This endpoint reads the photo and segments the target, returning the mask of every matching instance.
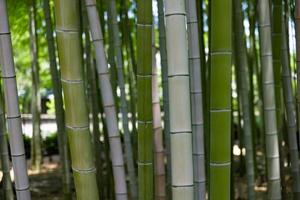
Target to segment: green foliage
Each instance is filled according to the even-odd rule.
[[[43,141],[43,150],[44,154],[49,155],[55,155],[59,153],[58,150],[58,142],[57,133],[54,133],[46,137]]]
[[[45,137],[42,142],[43,149],[42,151],[44,155],[50,156],[51,155],[56,155],[59,153],[58,148],[58,142],[57,133],[53,133]],[[28,136],[24,135],[23,134],[23,138],[25,147],[26,157],[29,158],[30,158],[31,142],[32,138]]]
[[[31,67],[30,69],[31,61],[30,52],[29,29],[29,6],[27,1],[8,1],[8,10],[10,23],[10,27],[12,35],[12,42],[14,50],[14,58],[16,66],[16,71],[19,93],[21,109],[22,113],[30,111],[31,88],[32,85],[31,80]],[[42,5],[40,1],[37,1],[37,25],[38,43],[39,53],[38,57],[40,69],[40,83],[41,93],[45,94],[47,90],[51,90],[51,79],[50,75],[48,55],[46,39],[45,34],[45,23]]]
[[[47,114],[55,114],[55,103],[54,98],[50,98],[50,100],[46,102],[47,110]]]

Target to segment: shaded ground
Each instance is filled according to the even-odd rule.
[[[62,185],[60,170],[58,164],[59,156],[54,156],[50,157],[45,157],[42,167],[41,173],[37,174],[36,172],[29,170],[31,189],[32,200],[63,200]],[[234,171],[235,175],[234,180],[234,199],[242,200],[247,199],[247,185],[245,173],[241,173],[240,169],[243,169],[244,167],[240,165],[239,158],[238,156],[234,156],[233,162]],[[261,200],[266,199],[266,193],[267,187],[266,180],[263,176],[261,177],[257,177],[255,190],[256,192],[256,199]],[[292,181],[288,171],[290,168],[285,168],[286,171],[284,172],[285,176],[284,184],[286,193],[284,194],[283,199],[292,199],[292,194],[291,187]],[[257,155],[257,160],[259,160],[258,171],[262,170],[266,167],[260,164],[265,162],[260,160],[260,155]],[[73,199],[75,200],[75,196]]]
[[[60,170],[58,164],[58,159],[60,159],[56,156],[52,156],[54,157],[48,157],[44,159],[44,164],[43,162],[41,173],[38,174],[33,171],[29,171],[29,175],[31,187],[32,200],[63,200],[62,185]]]
[[[62,185],[59,172],[58,169],[51,169],[45,173],[30,175],[31,189],[32,199],[35,200],[42,200],[40,199],[47,200],[61,200],[63,199],[62,190]]]

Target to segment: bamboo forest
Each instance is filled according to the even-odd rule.
[[[0,0],[0,200],[205,200],[300,200],[300,0]]]

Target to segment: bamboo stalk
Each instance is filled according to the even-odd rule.
[[[122,51],[121,46],[120,33],[118,25],[117,16],[116,4],[115,0],[109,0],[109,4],[108,15],[112,21],[112,34],[114,53],[114,57],[116,61],[117,75],[118,83],[121,94],[120,98],[121,102],[121,107],[120,107],[122,115],[122,122],[124,133],[125,148],[126,160],[126,164],[128,172],[131,196],[132,200],[137,199],[137,184],[133,159],[133,156],[130,133],[128,125],[128,111],[127,107],[125,87],[123,69]]]
[[[31,167],[39,173],[41,169],[42,160],[41,143],[40,124],[41,102],[41,98],[39,88],[40,83],[39,76],[39,66],[38,55],[39,57],[38,48],[37,23],[36,20],[36,0],[29,0],[29,22],[30,42],[31,64],[32,85],[31,106],[33,133],[32,131],[31,152]]]
[[[55,112],[57,128],[58,139],[60,159],[61,164],[63,187],[64,196],[66,200],[71,198],[71,180],[69,155],[69,151],[67,141],[67,137],[65,129],[64,113],[62,95],[62,88],[57,67],[55,42],[54,42],[52,22],[51,17],[51,11],[49,3],[49,0],[43,0],[43,6],[46,24],[46,34],[48,51],[50,66],[51,79],[52,81],[54,98],[55,108]]]
[[[203,63],[201,60],[206,58],[200,56],[198,20],[197,16],[196,1],[194,0],[187,0],[186,2],[188,31],[189,57],[190,81],[191,108],[192,112],[192,123],[193,145],[194,185],[194,194],[196,200],[202,200],[206,199],[206,184],[205,169],[204,136],[203,107],[202,74],[202,68],[201,64]]]
[[[103,198],[103,185],[101,185],[103,181],[102,165],[101,160],[101,149],[102,149],[100,140],[99,119],[99,101],[97,93],[98,90],[96,78],[97,75],[95,67],[94,59],[92,55],[91,41],[88,24],[88,20],[87,11],[83,1],[81,2],[82,8],[81,7],[82,12],[83,30],[85,37],[84,36],[85,41],[85,45],[84,49],[85,57],[86,76],[88,88],[87,92],[89,95],[90,112],[92,113],[92,124],[93,150],[95,158],[95,162],[97,170],[96,173],[100,199]]]
[[[168,63],[167,59],[166,38],[165,26],[164,7],[164,2],[161,0],[157,0],[158,12],[159,35],[159,46],[160,50],[161,66],[162,81],[163,95],[163,108],[164,116],[163,114],[164,128],[165,152],[167,161],[166,176],[166,180],[167,194],[170,199],[171,197],[171,163],[170,142],[170,129],[169,108],[169,104],[168,83]]]
[[[249,69],[247,56],[246,43],[244,39],[243,14],[241,8],[242,5],[240,0],[235,0],[234,2],[235,14],[234,19],[235,19],[234,23],[235,29],[234,27],[235,35],[235,51],[236,53],[235,58],[237,67],[236,68],[238,72],[237,74],[240,87],[241,102],[242,106],[243,130],[244,134],[243,139],[246,150],[246,163],[247,183],[248,199],[250,200],[255,199],[255,189],[254,191],[255,183],[254,156],[255,151],[253,149],[253,128],[251,118],[252,118],[251,113],[251,107],[250,107],[252,99],[250,97],[250,76],[253,75],[249,73]]]
[[[137,3],[137,69],[137,87],[138,97],[137,101],[138,125],[138,163],[139,197],[140,200],[152,200],[154,196],[153,189],[154,186],[153,181],[153,139],[152,130],[153,126],[152,115],[152,110],[151,106],[152,102],[152,47],[152,0],[138,0]]]
[[[297,75],[297,99],[296,97],[297,103],[297,115],[299,119],[300,113],[300,75],[300,0],[295,0],[295,14],[294,12],[295,18],[295,25],[296,43],[296,57]],[[297,122],[298,130],[300,130],[300,121],[298,118],[298,124]],[[300,144],[300,136],[298,139],[298,144]]]
[[[93,131],[93,137],[95,156],[97,171],[97,180],[99,191],[99,195],[100,199],[104,198],[103,186],[104,181],[103,174],[103,168],[102,155],[103,145],[100,140],[100,136],[99,117],[99,110],[100,112],[99,105],[99,99],[97,91],[98,91],[96,76],[97,74],[95,67],[95,61],[94,63],[93,58],[92,55],[89,59],[90,65],[87,74],[91,76],[89,80],[90,84],[91,96],[92,117]]]
[[[285,106],[285,111],[287,120],[288,140],[289,153],[291,158],[291,174],[293,181],[293,186],[292,188],[294,196],[294,199],[300,199],[300,180],[299,163],[298,161],[299,157],[297,139],[297,127],[296,110],[291,77],[290,60],[287,36],[288,31],[288,27],[286,24],[285,16],[283,14],[282,19],[282,43],[281,50],[282,60],[281,58],[282,64],[282,76],[281,74],[283,89],[283,94]]]
[[[12,50],[11,36],[10,34],[8,18],[6,8],[6,0],[0,0],[0,59],[2,70],[2,75],[4,86],[5,100],[6,104],[7,118],[10,146],[13,167],[14,171],[15,183],[15,187],[18,200],[30,200],[31,198],[30,194],[26,160],[23,140],[22,135],[21,117],[18,104],[18,100],[16,78]]]
[[[155,175],[154,179],[155,189],[154,191],[156,200],[165,200],[166,198],[165,174],[164,155],[163,138],[162,129],[161,114],[159,94],[157,67],[156,58],[155,35],[154,26],[153,24],[152,39],[152,103],[153,125],[153,130],[154,152],[154,175]]]
[[[49,3],[49,0],[44,0],[43,5],[44,12],[45,16],[46,26],[46,32],[48,52],[49,56],[50,68],[51,77],[53,89],[55,109],[55,117],[56,121],[58,138],[59,148],[60,159],[62,172],[63,190],[65,199],[70,199],[72,194],[71,193],[71,182],[69,150],[67,142],[67,137],[65,127],[64,112],[62,96],[62,91],[60,79],[60,75],[57,68],[55,43],[54,43],[52,23],[51,16],[51,11]]]
[[[100,103],[100,99],[98,95],[98,90],[96,77],[97,77],[94,58],[92,54],[92,45],[89,28],[87,11],[84,0],[81,2],[82,28],[82,32],[84,36],[83,38],[84,46],[83,44],[84,63],[86,80],[87,90],[86,88],[87,97],[89,104],[89,113],[93,116],[89,123],[92,123],[92,134],[93,150],[95,158],[95,162],[97,170],[97,180],[99,192],[99,196],[101,200],[101,196],[102,191],[101,184],[102,175],[101,162],[101,145],[100,138],[99,115],[100,111],[99,107]]]
[[[276,101],[276,114],[278,134],[279,139],[280,161],[280,170],[282,186],[282,194],[284,199],[286,194],[287,190],[285,182],[285,178],[284,162],[285,162],[283,141],[284,141],[284,137],[283,133],[284,129],[283,118],[283,107],[281,79],[281,47],[282,43],[281,41],[282,35],[281,37],[282,32],[281,27],[282,29],[282,24],[277,22],[281,21],[283,9],[282,8],[282,0],[273,0],[272,3],[272,53],[274,76],[275,97]]]
[[[134,70],[136,67],[134,52],[132,48],[131,49],[132,44],[130,43],[131,39],[131,34],[133,30],[130,25],[130,22],[128,18],[128,9],[126,3],[124,3],[123,20],[123,26],[122,30],[124,37],[124,41],[126,49],[126,53],[128,57],[129,62],[128,67],[128,71],[130,90],[130,111],[132,115],[131,114],[132,132],[132,136],[130,136],[134,139],[137,132],[136,123],[136,104],[137,96],[136,79]],[[133,139],[132,143],[134,144],[135,142]],[[127,31],[128,29],[132,31]],[[136,154],[135,152],[134,155]]]
[[[260,38],[261,60],[262,72],[263,104],[264,112],[265,134],[267,166],[268,182],[268,199],[281,199],[281,192],[280,169],[279,145],[278,138],[278,130],[276,118],[275,86],[274,85],[274,74],[272,60],[272,46],[271,35],[270,12],[270,8],[269,1],[259,0],[258,3],[259,33]]]
[[[210,103],[210,149],[210,168],[209,172],[210,176],[209,187],[209,195],[211,200],[224,199],[230,199],[232,194],[231,193],[230,185],[231,179],[231,81],[232,49],[232,0],[212,0],[210,6],[211,11],[210,32]]]
[[[10,175],[10,161],[8,147],[6,131],[5,115],[4,106],[4,101],[3,96],[2,89],[0,89],[0,151],[2,171],[3,173],[2,182],[3,196],[4,200],[14,200],[14,196],[13,192],[12,183]]]
[[[124,164],[122,151],[122,147],[119,133],[115,106],[112,88],[110,81],[107,62],[104,50],[104,48],[102,32],[95,0],[86,0],[85,2],[87,10],[90,28],[93,43],[96,55],[96,64],[99,80],[99,87],[101,92],[102,100],[103,105],[106,117],[106,121],[108,129],[108,133],[110,148],[113,171],[114,180],[115,188],[115,198],[118,200],[127,200],[127,190],[126,185]]]
[[[73,173],[77,198],[83,200],[95,200],[99,199],[96,177],[96,170],[91,145],[91,137],[89,131],[89,123],[87,107],[85,100],[84,84],[82,77],[82,58],[80,42],[79,5],[79,1],[67,0],[62,1],[56,0],[55,2],[56,28],[58,48],[58,53],[61,69],[61,77],[65,103],[65,115],[66,129],[68,136],[70,148]]]
[[[193,168],[192,145],[191,109],[190,104],[190,95],[188,57],[188,47],[186,27],[186,17],[185,0],[179,0],[173,1],[171,0],[165,0],[166,37],[168,66],[169,101],[170,115],[171,162],[172,170],[172,195],[174,200],[184,199],[189,200],[195,199],[194,198]]]

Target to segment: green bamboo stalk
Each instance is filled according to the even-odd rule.
[[[294,199],[300,199],[300,178],[299,165],[298,161],[299,157],[297,139],[297,127],[296,110],[295,106],[291,76],[290,60],[288,44],[288,27],[286,24],[286,20],[284,14],[282,17],[282,43],[281,50],[282,60],[281,58],[282,64],[282,75],[281,75],[283,87],[283,94],[285,106],[285,110],[287,121],[289,151],[291,159],[291,173],[293,181],[293,186],[292,188],[294,196]]]
[[[136,78],[134,72],[134,68],[136,68],[135,58],[133,54],[134,53],[132,49],[130,48],[131,46],[130,42],[131,34],[133,31],[131,25],[130,27],[130,22],[128,18],[128,4],[126,0],[122,0],[121,2],[122,8],[120,15],[122,22],[122,30],[123,42],[123,46],[125,46],[125,50],[127,58],[128,63],[127,68],[128,66],[128,81],[130,86],[129,89],[130,102],[129,109],[130,107],[129,112],[131,112],[131,118],[132,132],[131,137],[134,138],[137,132],[136,127],[136,103],[137,97]],[[134,143],[134,141],[131,142]]]
[[[300,114],[300,77],[300,0],[295,0],[295,22],[296,46],[296,57],[297,75],[297,99],[297,112],[298,120],[297,127],[298,125],[298,130],[300,130],[300,122],[299,118]],[[298,145],[300,142],[300,137],[298,140]]]
[[[100,200],[103,194],[102,185],[101,185],[103,177],[102,178],[101,148],[99,124],[99,101],[97,91],[98,91],[96,77],[96,71],[94,61],[92,54],[91,41],[88,24],[88,20],[87,11],[83,1],[82,2],[82,14],[83,28],[85,43],[84,52],[85,50],[85,61],[86,73],[88,89],[87,93],[89,94],[90,107],[90,111],[92,115],[92,122],[93,150],[95,158],[95,162],[97,170],[96,172]]]
[[[203,108],[203,104],[202,77],[202,59],[206,59],[204,57],[200,57],[199,34],[197,13],[196,4],[196,0],[186,0],[188,33],[189,53],[190,85],[191,85],[190,90],[191,101],[192,119],[193,148],[193,156],[194,178],[194,184],[195,200],[204,200],[206,197],[206,184],[205,169],[204,136]]]
[[[165,174],[164,155],[163,138],[162,129],[161,114],[159,94],[158,78],[157,69],[156,57],[155,36],[154,26],[153,24],[152,33],[152,104],[153,126],[153,130],[154,152],[154,186],[155,184],[154,191],[156,200],[165,200],[166,198]]]
[[[122,151],[122,147],[118,127],[116,111],[114,101],[113,93],[111,84],[109,80],[109,75],[107,62],[104,50],[104,48],[102,32],[95,0],[85,0],[87,10],[90,28],[92,39],[94,45],[96,56],[96,64],[99,80],[99,87],[102,95],[102,101],[105,113],[107,126],[108,126],[108,133],[110,148],[113,171],[114,180],[115,188],[115,196],[117,200],[127,200],[127,190],[126,185],[124,164]]]
[[[137,96],[136,79],[134,70],[136,67],[135,59],[133,49],[131,49],[131,43],[130,45],[131,36],[131,32],[133,31],[130,25],[130,22],[128,18],[128,12],[125,2],[124,9],[125,10],[123,13],[124,17],[123,21],[123,31],[125,47],[126,47],[126,52],[128,56],[128,60],[129,64],[128,65],[128,69],[130,89],[130,109],[132,116],[131,114],[132,132],[132,138],[134,139],[137,132],[136,123],[136,104]],[[128,26],[129,28],[131,31],[128,31]],[[133,143],[134,145],[134,140]]]
[[[92,55],[92,48],[90,34],[89,30],[88,21],[87,11],[83,0],[81,2],[82,26],[84,37],[84,48],[83,48],[85,56],[84,62],[85,70],[86,83],[87,87],[86,92],[88,97],[89,105],[89,111],[92,115],[92,119],[91,121],[93,129],[92,133],[93,141],[93,151],[95,160],[96,168],[97,180],[100,200],[103,194],[102,188],[103,188],[101,184],[102,180],[101,146],[100,140],[99,119],[99,101],[97,92],[98,88],[97,89],[96,75],[97,75],[94,63],[94,59]]]
[[[231,192],[230,188],[231,176],[230,174],[231,170],[231,76],[232,54],[232,0],[212,0],[211,2],[210,41],[210,121],[210,168],[209,195],[211,200],[224,199],[231,199]]]
[[[139,191],[139,200],[152,200],[154,196],[153,193],[154,188],[153,179],[153,140],[152,129],[153,125],[152,118],[152,110],[151,106],[152,102],[152,47],[152,0],[138,0],[137,3],[137,69],[137,87],[138,97],[137,101],[138,125],[138,169]]]
[[[169,101],[170,115],[171,162],[172,170],[172,195],[174,200],[184,199],[189,200],[194,199],[194,191],[193,172],[192,139],[191,114],[190,99],[189,73],[188,56],[188,47],[186,27],[186,17],[185,0],[179,0],[173,1],[171,0],[165,0],[166,37],[168,66]]]
[[[268,182],[268,199],[281,199],[281,192],[280,169],[279,145],[278,138],[278,131],[276,117],[275,87],[274,82],[274,73],[272,61],[272,42],[271,33],[270,12],[270,8],[269,1],[259,0],[258,3],[259,33],[260,38],[261,60],[262,72],[263,104],[264,112],[265,134],[267,166]]]
[[[157,0],[158,12],[159,35],[159,46],[160,50],[161,66],[162,81],[163,95],[163,108],[164,116],[163,114],[164,128],[164,134],[166,157],[167,158],[166,183],[168,197],[172,198],[171,197],[171,163],[170,142],[170,129],[169,108],[169,103],[168,82],[168,63],[167,59],[166,38],[165,26],[164,7],[164,2],[161,0]]]
[[[257,89],[257,85],[260,85],[260,79],[256,79],[257,84],[255,86],[254,81],[254,77],[261,77],[259,76],[258,75],[258,68],[257,51],[255,39],[255,33],[256,13],[254,8],[257,6],[253,5],[257,2],[251,0],[248,4],[247,14],[248,14],[250,29],[249,42],[249,48],[248,52],[249,64],[250,68],[249,69],[250,77],[249,82],[250,80],[250,95],[251,101],[250,99],[251,113],[251,118],[253,130],[252,131],[254,147],[256,147],[258,136],[259,131],[257,129],[257,124],[255,120],[255,109],[257,109],[261,114],[261,106],[255,104],[255,93]],[[261,93],[259,90],[258,95],[260,100],[262,99],[260,95]],[[255,165],[256,159],[254,163],[256,168],[257,167],[256,163]]]
[[[31,64],[32,86],[31,104],[32,122],[33,128],[31,146],[31,162],[32,168],[38,172],[41,170],[42,157],[41,146],[40,121],[41,105],[41,98],[39,90],[39,84],[40,82],[39,77],[38,44],[38,38],[36,30],[37,30],[36,15],[36,0],[29,0],[29,24],[30,42]]]
[[[23,140],[22,136],[22,132],[21,117],[18,104],[18,99],[17,90],[16,77],[13,58],[11,38],[9,27],[8,17],[6,9],[6,0],[0,0],[0,59],[2,70],[2,75],[4,87],[6,107],[7,113],[7,118],[9,137],[11,154],[13,167],[14,171],[15,185],[17,200],[30,200],[31,198],[30,194],[26,160]]]
[[[123,69],[123,64],[121,44],[120,33],[118,25],[117,17],[116,2],[115,0],[108,0],[109,4],[108,15],[110,19],[111,17],[112,23],[112,38],[113,42],[114,56],[116,63],[117,74],[118,84],[120,90],[121,96],[120,94],[121,105],[120,107],[122,115],[122,122],[124,133],[125,148],[126,160],[126,164],[128,172],[130,188],[131,198],[133,199],[137,199],[137,184],[135,172],[131,142],[131,138],[129,129],[128,124],[128,116],[125,87]]]
[[[277,22],[281,21],[283,8],[282,10],[282,0],[273,0],[272,3],[272,56],[273,60],[274,80],[275,90],[276,110],[276,114],[278,134],[279,139],[280,161],[280,170],[282,186],[282,192],[283,198],[287,191],[285,181],[284,159],[284,146],[282,146],[282,142],[284,141],[283,128],[283,106],[281,82],[281,44],[282,46],[281,37],[281,28],[282,24]]]
[[[4,104],[2,89],[0,89],[0,151],[2,171],[3,173],[2,182],[3,196],[4,200],[14,200],[14,196],[13,192],[12,183],[10,175],[10,162],[9,158],[8,145],[7,141],[5,117]]]
[[[251,200],[255,199],[255,192],[254,190],[255,184],[254,155],[253,144],[253,128],[251,118],[252,118],[251,113],[251,107],[250,107],[252,99],[250,97],[250,77],[251,75],[248,70],[249,69],[247,56],[246,43],[244,38],[243,15],[241,5],[242,7],[241,0],[235,0],[234,3],[235,13],[234,17],[235,43],[235,58],[237,67],[238,74],[237,72],[240,89],[241,102],[242,106],[243,130],[244,136],[243,134],[243,139],[246,150],[246,163],[247,183],[248,199]]]
[[[43,0],[43,7],[44,11],[46,26],[46,32],[48,52],[50,65],[51,80],[52,80],[54,98],[55,108],[55,112],[57,128],[58,139],[60,159],[61,165],[62,174],[63,188],[64,196],[66,200],[71,198],[72,193],[71,192],[71,177],[70,170],[69,151],[67,141],[67,137],[65,129],[64,113],[62,95],[62,88],[57,67],[55,42],[54,42],[52,22],[51,17],[51,11],[49,3],[49,0]]]
[[[252,117],[254,141],[254,145],[255,153],[257,148],[261,149],[264,145],[263,124],[263,120],[259,120],[259,122],[256,122],[255,111],[258,111],[259,116],[263,116],[262,99],[261,75],[261,71],[259,63],[258,48],[257,41],[257,37],[255,33],[257,18],[257,10],[256,12],[257,4],[257,0],[251,0],[249,3],[248,14],[249,18],[250,32],[249,38],[250,42],[250,47],[248,52],[249,54],[249,65],[251,70],[250,73],[252,73],[252,79],[250,79],[252,84],[252,88],[250,89],[251,93],[252,105]],[[259,165],[256,165],[259,161],[256,156],[255,162],[255,174],[258,175],[258,169]],[[256,80],[256,85],[253,80],[255,76]],[[255,94],[257,91],[257,101],[255,95]],[[263,176],[265,174],[259,174]],[[265,170],[262,171],[265,172]]]
[[[276,114],[279,133],[277,134],[282,135],[283,123],[282,114],[283,116],[282,109],[282,100],[281,79],[281,44],[282,46],[281,37],[281,23],[277,23],[282,20],[281,19],[282,13],[282,1],[280,0],[273,0],[272,29],[272,48],[274,75],[275,92],[276,104]]]
[[[62,1],[56,0],[55,2],[56,28],[58,48],[58,53],[61,69],[61,74],[62,86],[64,94],[65,104],[65,115],[66,129],[68,136],[70,148],[72,165],[77,199],[86,200],[95,200],[99,199],[96,177],[96,172],[91,145],[91,137],[89,131],[89,122],[87,108],[85,101],[84,84],[82,78],[82,63],[80,42],[79,5],[79,1],[67,0]]]

